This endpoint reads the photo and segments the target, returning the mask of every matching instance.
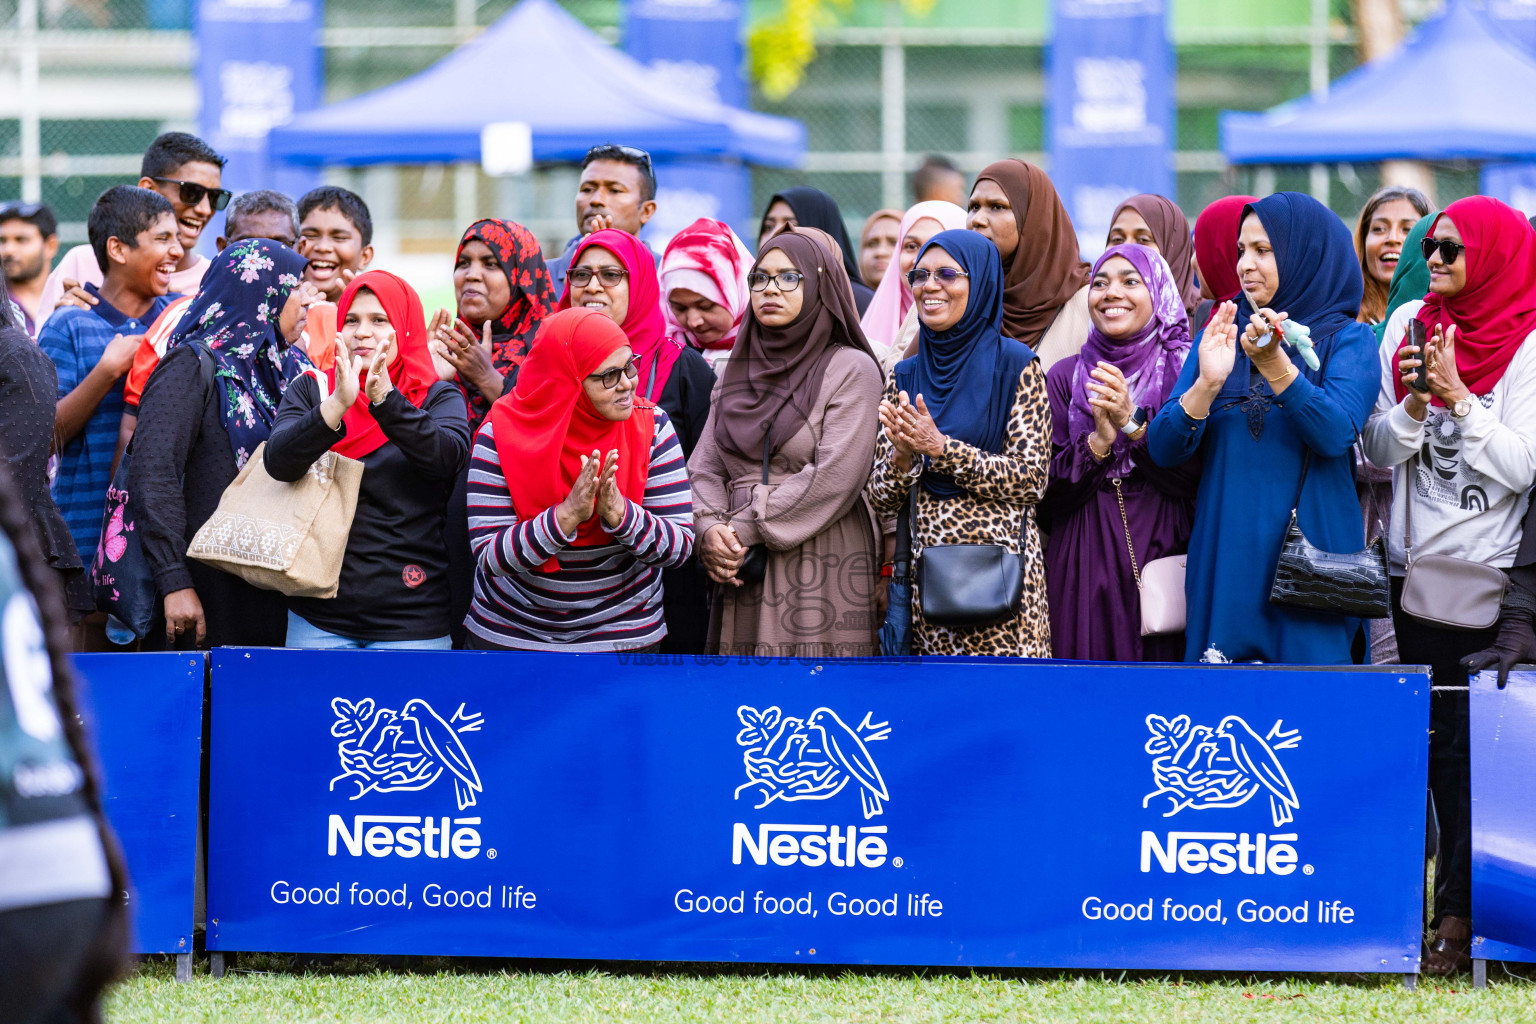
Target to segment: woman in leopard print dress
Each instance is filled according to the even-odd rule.
[[[1050,456],[1050,409],[1043,368],[1031,348],[1001,334],[1003,277],[997,248],[983,236],[970,231],[945,231],[935,236],[919,256],[913,289],[922,323],[918,353],[898,364],[881,405],[882,430],[868,492],[879,516],[894,517],[907,507],[909,491],[918,488],[912,534],[914,565],[927,545],[966,543],[995,544],[1023,554],[1023,592],[1020,612],[1015,618],[993,626],[950,628],[923,621],[920,595],[913,587],[913,654],[1051,657],[1042,545],[1034,514],[1046,486]]]

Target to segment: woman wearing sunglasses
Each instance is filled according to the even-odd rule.
[[[873,455],[881,372],[862,332],[841,249],[823,230],[792,226],[766,239],[747,278],[751,307],[714,394],[710,420],[689,464],[696,498],[695,528],[701,539],[701,558],[716,586],[708,642],[710,653],[790,657],[865,656],[876,654],[876,525],[863,496]]]
[[[469,529],[478,564],[473,601],[465,625],[473,646],[483,649],[594,652],[656,650],[664,636],[662,569],[683,564],[693,550],[693,518],[688,476],[677,434],[667,413],[637,395],[639,368],[625,333],[603,310],[564,309],[544,320],[512,391],[497,402],[477,434],[469,478]]]
[[[1162,469],[1147,456],[1146,435],[1150,420],[1167,400],[1191,347],[1186,304],[1189,295],[1158,251],[1135,243],[1112,245],[1095,263],[1090,280],[1089,309],[1093,326],[1080,353],[1059,361],[1047,374],[1052,430],[1051,477],[1038,518],[1049,535],[1046,559],[1053,650],[1057,658],[1102,661],[1181,661],[1184,653],[1183,630],[1143,637],[1141,571],[1151,560],[1185,553],[1188,547],[1199,465]]]
[[[1442,837],[1436,875],[1435,939],[1424,970],[1443,974],[1466,967],[1471,931],[1469,800],[1466,690],[1439,689],[1466,685],[1468,673],[1459,660],[1494,643],[1495,630],[1447,630],[1404,611],[1404,576],[1410,556],[1446,555],[1508,570],[1516,562],[1530,490],[1536,478],[1536,319],[1536,235],[1521,213],[1490,197],[1476,196],[1456,201],[1438,216],[1421,246],[1429,271],[1429,295],[1398,308],[1389,321],[1380,350],[1380,392],[1363,437],[1367,454],[1375,464],[1393,468],[1394,498],[1387,546],[1400,662],[1431,665],[1437,689],[1432,693],[1430,779]],[[1424,326],[1424,352],[1405,338],[1411,320]],[[1405,545],[1411,524],[1411,553]]]
[[[892,519],[909,509],[912,561],[919,564],[925,549],[938,545],[998,545],[1022,557],[1022,591],[1017,615],[992,625],[948,626],[925,621],[921,593],[913,594],[911,654],[1051,657],[1042,542],[1033,512],[1044,493],[1050,458],[1050,412],[1043,367],[1031,348],[1004,335],[1004,276],[999,251],[988,238],[971,230],[949,230],[932,237],[909,276],[921,323],[917,354],[898,363],[878,409],[883,429],[877,442],[870,490],[878,514]]]
[[[705,426],[715,374],[705,356],[667,328],[657,268],[650,250],[634,234],[607,228],[585,237],[574,250],[559,308],[593,308],[607,315],[627,336],[637,371],[636,396],[663,409],[677,435],[684,461],[691,455]],[[704,576],[693,557],[663,572],[663,602],[667,633],[660,649],[665,653],[703,654],[708,614],[708,592]]]

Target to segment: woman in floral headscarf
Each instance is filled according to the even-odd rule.
[[[727,224],[701,217],[671,239],[660,262],[659,275],[669,336],[701,352],[717,375],[729,358],[750,303],[746,278],[753,261],[752,255]]]
[[[476,427],[508,386],[531,345],[542,320],[554,311],[557,298],[537,239],[522,225],[507,220],[485,219],[473,223],[463,234],[456,255],[453,275],[457,307],[457,318],[440,309],[428,329],[435,355],[451,366],[466,397],[471,424]]]
[[[219,569],[186,559],[187,543],[217,507],[221,495],[257,447],[269,437],[277,410],[289,384],[309,367],[308,358],[294,344],[303,325],[299,280],[307,261],[277,241],[251,238],[232,245],[214,259],[204,278],[201,289],[145,387],[140,404],[128,485],[138,511],[137,527],[162,600],[167,644],[280,646],[286,631],[286,610],[282,595],[253,587]]]
[[[471,224],[460,240],[453,271],[457,316],[441,308],[434,316],[427,332],[439,377],[456,381],[465,397],[471,430],[478,428],[497,399],[509,391],[543,321],[554,311],[557,298],[538,241],[528,229],[512,220],[484,219]],[[449,500],[446,533],[454,642],[461,647],[467,641],[462,625],[472,597],[475,562],[467,529],[467,463]]]

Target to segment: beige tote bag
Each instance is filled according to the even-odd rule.
[[[215,512],[198,531],[188,549],[189,556],[238,577],[259,588],[277,591],[289,597],[332,598],[337,592],[340,571],[357,504],[364,465],[329,450],[317,460],[300,480],[290,483],[278,482],[265,470],[263,442],[224,493]]]

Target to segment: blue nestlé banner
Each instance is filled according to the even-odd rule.
[[[1174,176],[1170,162],[1174,128],[1175,61],[1166,30],[1167,0],[1053,0],[1053,28],[1048,51],[1047,132],[1051,176],[1076,227],[1083,256],[1093,258],[1102,252],[1115,207],[1128,196],[1148,191],[1174,198]]]
[[[321,24],[323,0],[197,0],[195,23],[200,104],[199,133],[219,152],[230,160],[223,174],[223,186],[237,193],[262,188],[275,188],[297,197],[318,181],[314,169],[270,165],[266,140],[270,129],[287,123],[296,114],[316,107],[319,98],[321,59],[317,36]]]
[[[707,663],[594,655],[223,650],[214,653],[208,913],[210,949],[717,961],[1415,972],[1419,957],[1428,686],[1424,676],[1395,671],[1103,666],[992,661]]]
[[[626,0],[623,16],[624,50],[683,95],[710,100],[739,108],[748,107],[748,90],[742,70],[742,41],[744,0]],[[750,175],[744,164],[734,160],[674,160],[657,164],[658,192],[657,212],[643,234],[659,252],[672,236],[701,216],[721,220],[741,230],[750,216]]]
[[[1530,784],[1536,777],[1536,670],[1512,672],[1506,689],[1497,689],[1495,673],[1483,673],[1472,680],[1470,691],[1470,724],[1473,861],[1473,919],[1478,938],[1472,954],[1481,959],[1536,961],[1536,793]]]
[[[193,949],[194,895],[205,654],[168,652],[136,654],[87,654],[74,657],[94,724],[98,753],[105,777],[105,810],[123,848],[131,880],[130,908],[134,931],[132,949],[139,953],[191,953]]]

